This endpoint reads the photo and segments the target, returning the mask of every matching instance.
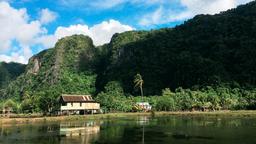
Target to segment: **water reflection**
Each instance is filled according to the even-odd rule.
[[[100,131],[100,123],[94,122],[90,121],[92,122],[80,123],[61,123],[60,125],[60,129],[61,143],[68,143],[70,142],[75,143],[88,144],[92,141],[94,141],[98,139],[98,135]]]
[[[137,122],[140,126],[141,125],[142,130],[141,134],[142,134],[141,138],[142,136],[141,140],[142,138],[141,143],[144,144],[145,142],[145,125],[148,125],[151,117],[147,116],[140,116],[139,118],[138,116]]]
[[[148,125],[151,118],[152,117],[146,116],[141,116],[137,118],[137,122],[138,124],[143,126],[144,125]]]
[[[126,144],[143,144],[154,143],[152,144],[166,143],[199,144],[197,143],[212,144],[230,144],[228,143],[237,144],[247,144],[256,143],[256,139],[255,135],[256,131],[256,122],[254,118],[239,118],[217,117],[202,117],[180,116],[169,116],[157,117],[139,116],[137,117],[107,118],[109,119],[91,121],[91,120],[84,121],[44,123],[25,124],[21,125],[16,124],[10,125],[0,125],[0,144],[57,144],[86,144],[90,143],[105,144],[115,144],[119,143]]]
[[[18,143],[27,144],[32,144],[36,143],[41,144],[41,143],[58,144],[70,144],[68,143],[77,144],[88,144],[92,142],[90,141],[94,141],[97,140],[100,130],[100,126],[103,122],[95,121],[88,121],[84,122],[71,122],[51,123],[29,124],[0,125],[0,144],[14,144]]]

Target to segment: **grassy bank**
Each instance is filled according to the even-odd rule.
[[[67,121],[86,120],[102,119],[111,118],[117,118],[135,116],[152,116],[150,115],[159,116],[174,116],[172,115],[179,116],[214,116],[221,117],[225,116],[232,117],[255,117],[256,119],[256,111],[218,111],[214,112],[155,112],[154,114],[150,113],[111,113],[105,114],[85,115],[78,115],[64,116],[44,117],[34,117],[28,118],[30,117],[22,118],[8,118],[4,117],[0,118],[0,125],[3,124],[22,124],[29,123],[46,122],[50,122]]]

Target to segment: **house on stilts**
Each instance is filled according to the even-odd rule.
[[[72,95],[62,94],[61,99],[60,97],[61,108],[60,106],[60,111],[62,115],[68,114],[88,114],[99,113],[100,109],[100,104],[96,102],[92,99],[91,95]]]

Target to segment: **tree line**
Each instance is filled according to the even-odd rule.
[[[207,86],[199,88],[185,89],[180,87],[172,91],[169,88],[163,89],[161,95],[143,96],[143,80],[141,75],[137,74],[134,80],[135,88],[139,88],[141,92],[141,96],[133,96],[125,93],[120,82],[116,81],[111,81],[104,87],[104,91],[100,92],[96,97],[95,95],[95,100],[101,104],[101,107],[104,112],[128,112],[139,111],[135,108],[136,102],[149,102],[152,106],[154,111],[207,111],[230,110],[251,110],[256,109],[256,88],[249,89],[245,89],[236,85],[225,84],[216,86]],[[18,100],[9,99],[0,103],[0,107],[12,107],[15,113],[53,113],[58,111],[60,106],[59,99],[61,93],[58,93],[57,87],[35,94],[25,93],[21,102],[17,101]]]

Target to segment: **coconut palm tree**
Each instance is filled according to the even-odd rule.
[[[133,87],[138,88],[140,88],[141,95],[142,97],[142,102],[143,100],[143,86],[144,82],[141,75],[140,74],[136,74],[134,78],[134,82],[135,86]]]

